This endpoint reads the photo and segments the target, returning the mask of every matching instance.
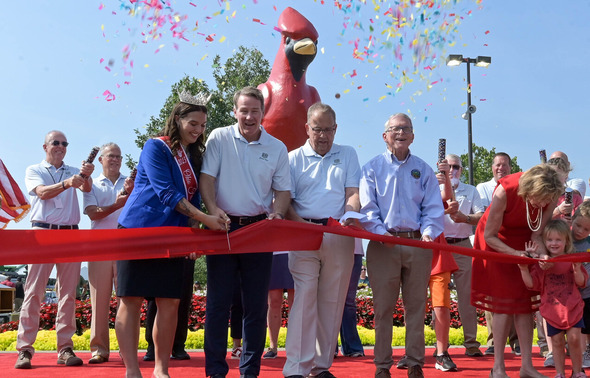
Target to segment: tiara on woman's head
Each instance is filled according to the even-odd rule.
[[[194,105],[201,106],[206,106],[211,98],[210,94],[208,95],[204,92],[200,92],[195,95],[193,95],[185,89],[183,91],[178,93],[180,101],[181,102]]]

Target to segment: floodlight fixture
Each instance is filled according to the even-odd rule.
[[[462,55],[452,54],[447,57],[447,66],[456,66],[460,65],[463,61],[463,57]]]

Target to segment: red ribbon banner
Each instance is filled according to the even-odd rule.
[[[327,226],[283,220],[264,220],[239,229],[229,234],[231,251],[228,251],[228,240],[225,232],[214,231],[183,227],[169,227],[97,230],[0,230],[0,265],[29,264],[92,261],[125,260],[174,257],[182,257],[194,252],[205,255],[284,251],[315,250],[320,247],[324,233],[331,233],[389,243],[413,246],[429,249],[436,249],[489,260],[516,263],[533,263],[535,259],[444,244],[374,234],[354,227],[343,227],[335,220],[331,219]],[[590,254],[578,253],[561,256],[548,261],[590,261]]]

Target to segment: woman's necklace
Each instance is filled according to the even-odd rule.
[[[535,219],[531,221],[531,215],[532,215],[529,211],[529,205],[528,200],[525,200],[527,221],[529,229],[533,232],[535,232],[539,230],[542,222],[542,209],[538,209],[538,213],[537,214],[536,219]]]

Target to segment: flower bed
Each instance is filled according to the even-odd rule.
[[[373,300],[370,289],[363,289],[358,291],[357,300],[357,324],[362,327],[369,329],[374,329],[374,321]],[[206,297],[204,293],[193,294],[192,306],[192,310],[189,317],[188,326],[190,330],[196,331],[204,328],[205,317]],[[86,329],[90,329],[91,318],[92,314],[90,300],[77,301],[76,302],[76,316],[77,334],[82,335]],[[57,311],[57,304],[42,304],[39,328],[45,330],[54,330]],[[395,312],[393,316],[393,326],[398,327],[404,327],[404,317],[403,304],[400,298],[397,303]],[[451,328],[461,328],[461,323],[458,313],[456,301],[452,301],[451,316]],[[110,304],[110,327],[114,328],[117,306],[116,297],[112,297]],[[0,333],[18,329],[18,322],[9,322],[4,324],[0,325]],[[288,307],[286,299],[284,298],[282,312],[282,326],[286,328],[288,321],[287,317],[288,311]],[[425,324],[430,326],[431,320],[431,306],[429,301],[425,318]],[[146,302],[144,301],[141,312],[141,324],[143,327],[146,316]],[[485,325],[485,315],[478,309],[478,321],[479,325]]]

